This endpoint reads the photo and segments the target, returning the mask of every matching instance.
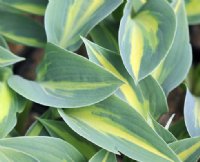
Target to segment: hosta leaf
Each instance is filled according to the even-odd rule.
[[[122,0],[66,0],[61,0],[57,1],[53,0],[50,0],[46,11],[45,18],[45,24],[48,41],[58,45],[69,50],[73,51],[77,50],[80,46],[82,42],[80,36],[86,36],[91,29],[99,22],[102,20],[118,7],[121,4]]]
[[[13,129],[16,124],[16,113],[22,110],[20,109],[23,108],[24,104],[23,102],[25,102],[20,97],[9,88],[6,82],[7,78],[12,74],[10,69],[4,68],[6,69],[0,69],[0,138],[2,138],[8,135],[9,132]]]
[[[200,115],[199,117],[200,111],[200,98],[198,97],[193,96],[190,92],[189,90],[188,90],[186,95],[184,109],[184,116],[186,127],[190,136],[194,137],[195,136],[200,136]]]
[[[113,96],[101,102],[91,106],[78,109],[71,109],[59,110],[60,115],[69,126],[80,135],[99,146],[106,150],[116,154],[120,152],[125,155],[139,161],[158,161],[167,162],[171,161],[178,162],[179,160],[173,152],[169,148],[165,142],[159,137],[139,114],[132,108],[126,103],[116,97]]]
[[[200,157],[200,138],[198,137],[196,138],[190,138],[178,141],[170,144],[169,146],[175,151],[183,162],[196,162]]]
[[[0,146],[0,161],[3,162],[12,162],[10,161],[15,162],[39,162],[38,160],[22,152],[18,151],[14,149],[3,147]]]
[[[40,24],[36,22],[32,19],[26,16],[22,15],[5,12],[0,11],[0,34],[4,36],[6,38],[15,42],[30,46],[39,47],[43,47],[46,41],[46,37],[44,28]]]
[[[66,141],[72,145],[76,148],[88,159],[90,159],[99,149],[98,147],[92,144],[91,143],[75,133],[72,129],[67,126],[65,122],[59,121],[50,120],[44,119],[39,119],[39,120],[45,128],[49,134],[53,137],[60,138]]]
[[[159,64],[164,57],[168,54],[168,52],[171,47],[174,37],[176,22],[174,13],[172,9],[166,1],[162,0],[163,1],[157,0],[148,0],[137,13],[134,13],[133,8],[133,0],[128,0],[124,10],[124,15],[122,19],[120,24],[119,37],[119,42],[122,59],[126,68],[131,76],[134,78],[135,82],[137,82],[141,80],[151,73]]]
[[[5,48],[8,49],[9,49],[8,45],[6,41],[3,37],[3,36],[0,35],[0,46]]]
[[[189,22],[191,25],[199,24],[200,22],[200,5],[199,0],[185,0],[186,5],[186,9]]]
[[[39,160],[39,162],[62,162],[66,161],[73,162],[85,162],[84,158],[74,147],[62,140],[50,137],[19,137],[15,138],[9,138],[1,139],[0,142],[0,147],[4,147],[17,150],[26,154],[30,155],[35,158]]]
[[[101,47],[85,39],[83,39],[86,46],[87,52],[91,61],[97,64],[102,66],[106,69],[112,73],[121,80],[125,82],[124,83],[116,93],[116,95],[122,99],[127,102],[141,114],[146,120],[150,120],[150,121],[147,121],[151,123],[151,116],[150,118],[149,116],[149,111],[156,118],[160,117],[160,115],[161,115],[167,111],[167,105],[165,96],[162,90],[156,81],[151,77],[149,77],[140,82],[139,85],[136,86],[132,78],[128,73],[123,65],[123,63],[120,56],[111,51]]]
[[[37,119],[29,128],[26,133],[26,136],[48,136],[49,134],[41,123],[41,121],[40,123]],[[51,108],[47,110],[44,114],[40,116],[40,118],[45,119],[55,119],[57,118],[59,114],[58,114],[56,109]]]
[[[46,50],[46,56],[41,65],[39,71],[38,82],[29,81],[22,78],[18,76],[12,76],[8,82],[11,88],[13,89],[21,95],[30,100],[43,105],[55,107],[60,108],[74,108],[93,104],[102,100],[113,94],[118,88],[122,83],[122,82],[115,77],[110,73],[106,71],[100,67],[90,62],[86,59],[82,57],[70,52],[60,48],[52,44],[48,44]]]
[[[175,39],[171,49],[170,49],[169,53],[166,58],[153,73],[154,78],[160,83],[164,90],[167,95],[172,89],[173,89],[181,83],[186,77],[192,62],[192,53],[191,48],[189,42],[189,35],[188,31],[189,31],[185,12],[184,5],[184,0],[177,0],[172,4],[176,15],[177,23],[177,28],[175,36]],[[181,44],[182,48],[179,48]],[[177,62],[182,62],[180,63]]]
[[[24,58],[19,57],[13,54],[8,50],[0,46],[0,68],[3,67],[14,64],[20,61],[24,60]]]
[[[45,11],[48,1],[46,0],[0,0],[0,5],[3,5],[23,11],[34,14],[39,15],[43,15]]]
[[[116,156],[112,153],[109,152],[105,150],[101,150],[95,154],[89,161],[90,162],[117,162]]]
[[[170,132],[161,125],[155,120],[153,120],[153,125],[155,130],[159,136],[163,138],[163,140],[167,143],[171,143],[176,141],[177,140],[171,132]]]
[[[118,52],[119,51],[118,42],[118,25],[114,20],[110,19],[105,19],[105,20],[95,27],[90,33],[90,35],[93,41],[97,44],[105,48],[113,51]],[[115,53],[117,54],[119,53]]]

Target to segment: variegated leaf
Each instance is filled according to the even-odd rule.
[[[54,0],[50,0],[46,11],[45,18],[45,25],[48,41],[58,45],[69,50],[73,51],[77,50],[80,46],[82,42],[80,36],[86,36],[91,29],[99,22],[102,20],[121,4],[122,0],[66,0],[60,0],[56,1]]]
[[[176,162],[180,161],[174,153],[160,137],[154,131],[139,114],[137,111],[121,100],[119,98],[112,96],[103,101],[91,106],[85,107],[78,109],[64,109],[66,110],[59,109],[59,113],[66,123],[75,131],[80,135],[99,146],[106,150],[116,154],[120,152],[125,155],[139,161],[156,161],[169,162],[171,161]]]
[[[90,162],[117,162],[116,156],[114,154],[102,149],[103,150],[101,150],[94,155],[89,161]]]
[[[174,13],[172,9],[168,3],[164,0],[148,0],[141,8],[136,14],[133,8],[134,4],[132,0],[128,0],[124,10],[124,15],[122,19],[120,24],[119,35],[119,42],[122,59],[125,66],[129,73],[134,79],[136,83],[143,79],[151,73],[160,63],[165,56],[167,56],[169,50],[173,42],[176,26],[176,22]]]
[[[23,58],[19,57],[15,55],[8,50],[0,46],[0,68],[10,65],[14,64],[23,60],[25,59]]]
[[[195,162],[199,160],[200,156],[200,137],[195,137],[197,138],[190,138],[174,142],[169,145],[175,152],[183,162]]]
[[[72,146],[66,142],[60,139],[49,137],[17,137],[15,138],[9,138],[1,139],[0,142],[0,147],[5,147],[9,149],[14,149],[17,151],[22,152],[25,154],[27,154],[36,159],[40,162],[63,162],[67,161],[72,162],[86,162],[85,158]],[[9,156],[13,156],[11,153]]]
[[[128,73],[123,65],[123,63],[119,55],[111,51],[101,47],[85,39],[83,39],[89,56],[89,59],[93,62],[104,67],[104,68],[112,73],[121,80],[125,83],[119,89],[115,94],[122,99],[127,102],[134,108],[147,120],[150,125],[152,124],[151,118],[149,115],[150,111],[153,116],[153,117],[157,119],[161,115],[167,111],[167,105],[165,96],[162,90],[159,85],[152,77],[148,77],[140,82],[137,86],[135,84],[132,78]]]
[[[60,138],[66,141],[70,144],[72,145],[89,160],[99,149],[98,147],[86,140],[77,134],[69,127],[68,126],[65,122],[61,121],[50,120],[44,119],[38,119],[41,124],[42,122],[42,124],[50,135],[53,137]]]
[[[186,9],[188,18],[188,20],[191,25],[200,24],[200,5],[199,0],[185,0],[186,5]]]
[[[19,96],[10,89],[7,84],[7,78],[12,74],[11,70],[7,68],[2,68],[4,69],[0,69],[0,138],[6,137],[11,130],[13,129],[16,124],[16,114],[17,112],[21,112],[22,110],[25,106],[25,101]]]
[[[186,127],[190,135],[190,136],[194,137],[196,136],[200,136],[200,98],[198,97],[193,96],[189,90],[187,90],[186,98],[185,99],[184,112],[184,116]]]
[[[3,36],[0,35],[0,46],[5,48],[8,49],[9,49],[8,45],[6,41]]]
[[[153,73],[154,78],[160,83],[164,90],[166,94],[167,94],[182,82],[186,77],[192,62],[192,54],[191,47],[189,43],[189,32],[188,25],[186,17],[186,15],[184,7],[184,0],[175,0],[172,4],[174,11],[176,15],[177,23],[177,28],[174,42],[169,52],[169,53],[165,59],[156,69]],[[182,48],[179,48],[181,44]]]
[[[30,46],[38,47],[42,47],[44,46],[46,42],[46,38],[45,31],[42,25],[36,22],[32,19],[26,16],[12,13],[4,12],[0,10],[0,34],[4,36],[6,38],[12,41],[22,44]]]
[[[106,98],[114,93],[122,83],[122,82],[109,72],[94,64],[85,58],[68,51],[67,51],[52,44],[48,44],[46,48],[46,56],[41,64],[39,69],[38,80],[37,82],[26,80],[19,76],[12,76],[8,82],[10,87],[18,93],[28,99],[35,102],[43,105],[55,107],[60,108],[75,108],[93,104],[98,102]]]
[[[3,6],[8,7],[6,6],[19,10],[27,12],[33,14],[40,15],[44,15],[45,10],[48,2],[47,0],[0,0],[0,5],[5,5]]]

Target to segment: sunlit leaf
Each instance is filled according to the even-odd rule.
[[[66,123],[76,132],[80,135],[99,146],[106,150],[116,154],[120,152],[125,155],[139,161],[158,161],[167,162],[172,161],[176,162],[180,161],[172,151],[167,145],[154,131],[138,113],[126,103],[116,97],[113,96],[101,102],[91,106],[78,109],[64,109],[66,110],[59,109],[59,113]]]
[[[167,56],[169,50],[173,42],[176,25],[176,21],[174,13],[168,2],[164,1],[156,0],[148,0],[135,14],[134,7],[134,1],[128,0],[124,10],[124,15],[122,19],[120,24],[119,35],[119,42],[120,50],[123,62],[130,75],[134,78],[135,82],[138,82],[143,79],[151,73],[160,63],[165,56]]]
[[[45,18],[45,25],[48,41],[58,45],[69,50],[73,51],[77,50],[80,46],[82,42],[80,36],[86,36],[91,29],[99,22],[102,20],[121,4],[122,0],[72,0],[60,0],[56,1],[54,0],[50,0],[46,11]]]

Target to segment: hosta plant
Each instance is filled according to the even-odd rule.
[[[127,162],[131,161],[152,162],[196,162],[200,156],[200,100],[192,90],[193,81],[191,76],[196,74],[193,68],[188,76],[192,61],[192,49],[190,43],[188,24],[193,25],[200,23],[200,4],[198,0],[88,0],[0,0],[0,162],[69,162]],[[19,43],[23,48],[34,49],[39,48],[44,50],[44,56],[37,67],[35,80],[31,80],[24,76],[16,73],[18,62],[24,61],[23,55],[15,55],[11,47]],[[172,123],[174,114],[161,124],[161,117],[169,111],[167,97],[177,87],[186,92],[184,111],[184,119]],[[39,104],[45,107],[46,112],[35,117],[34,122],[29,120],[33,103]],[[30,127],[26,127],[28,120]]]

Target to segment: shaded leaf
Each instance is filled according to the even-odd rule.
[[[32,19],[26,16],[22,15],[16,14],[0,11],[0,34],[4,36],[6,38],[12,41],[22,44],[30,46],[38,47],[42,47],[45,45],[46,41],[46,37],[44,28],[40,24],[36,22]]]

